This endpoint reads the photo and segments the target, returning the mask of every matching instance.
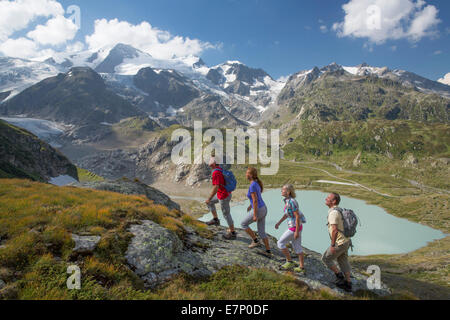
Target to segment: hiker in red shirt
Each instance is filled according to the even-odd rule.
[[[234,227],[234,223],[230,213],[230,203],[232,196],[225,188],[225,179],[221,167],[217,165],[215,158],[211,158],[209,165],[213,171],[212,174],[212,180],[213,188],[209,198],[205,202],[213,215],[213,219],[206,224],[220,226],[220,221],[217,214],[216,208],[216,204],[219,203],[221,207],[222,212],[229,226],[229,230],[227,234],[222,237],[227,240],[232,240],[236,239],[236,233]]]

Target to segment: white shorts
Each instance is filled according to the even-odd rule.
[[[295,232],[290,230],[287,230],[281,237],[278,242],[277,244],[279,249],[286,249],[286,246],[290,241],[296,254],[300,254],[303,253],[303,249],[301,243],[301,232],[299,233],[299,237],[295,240],[294,237]]]

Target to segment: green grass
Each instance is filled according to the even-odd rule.
[[[106,180],[104,178],[93,173],[87,170],[77,167],[77,170],[80,183],[81,182],[93,182],[102,181]]]
[[[125,282],[132,284],[125,290],[131,290],[130,296],[142,287],[142,282],[125,266],[124,255],[131,237],[127,230],[129,224],[148,219],[154,221],[183,237],[184,233],[182,213],[154,203],[143,196],[127,196],[119,194],[68,187],[60,188],[54,186],[23,180],[11,180],[1,179],[0,184],[0,236],[6,246],[0,249],[0,274],[12,275],[3,279],[8,283],[17,276],[19,281],[12,282],[13,288],[8,287],[6,291],[14,293],[18,299],[72,298],[65,288],[66,269],[71,263],[71,254],[74,244],[71,238],[71,233],[101,234],[102,239],[90,260],[80,260],[83,267],[86,263],[87,276],[84,281],[84,292],[78,293],[83,298],[114,298],[116,290],[119,295],[123,294],[117,287]],[[195,226],[196,222],[187,221]],[[41,280],[48,279],[49,283]]]
[[[224,268],[206,280],[200,282],[185,275],[180,276],[169,284],[158,290],[157,295],[163,299],[173,299],[196,300],[208,299],[219,300],[317,300],[331,299],[336,300],[340,298],[328,290],[322,290],[318,291],[310,290],[306,284],[289,275],[282,275],[269,270],[261,269],[255,269],[239,266],[233,266]]]

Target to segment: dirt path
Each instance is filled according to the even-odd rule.
[[[302,165],[302,162],[293,162],[294,164],[304,168],[320,171],[335,179],[341,180],[351,184],[355,186],[377,194],[382,196],[389,197],[393,197],[391,198],[398,197],[388,194],[382,193],[376,190],[369,187],[363,185],[355,181],[339,177],[331,173],[326,170],[309,166],[306,166]],[[307,162],[310,163],[312,162]]]

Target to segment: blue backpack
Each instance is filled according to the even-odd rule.
[[[236,178],[235,177],[232,171],[229,171],[221,169],[216,169],[212,172],[214,173],[216,171],[221,171],[224,177],[225,183],[225,185],[224,186],[227,192],[230,193],[236,190],[237,184]]]

